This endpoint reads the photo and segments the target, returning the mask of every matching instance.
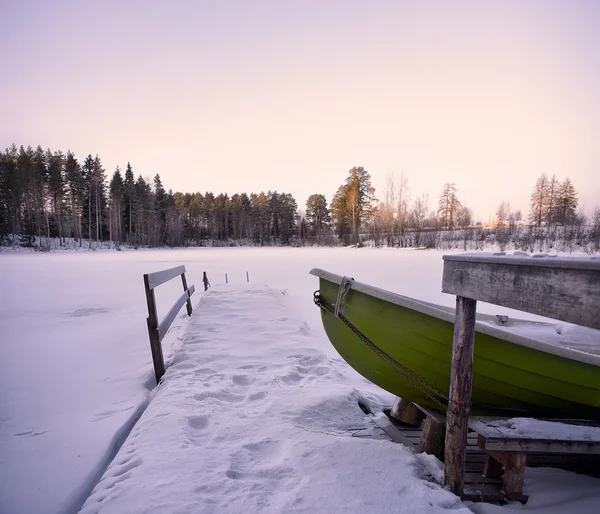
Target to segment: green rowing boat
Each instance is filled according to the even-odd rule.
[[[447,402],[452,352],[454,309],[414,300],[316,268],[309,272],[319,278],[319,290],[315,295],[315,301],[321,308],[322,321],[328,338],[341,356],[364,377],[393,394],[427,407],[439,409]],[[542,341],[544,332],[556,334],[559,325],[477,314],[475,339],[471,413],[478,415],[508,415],[600,420],[600,355],[571,348],[568,344],[557,345]]]

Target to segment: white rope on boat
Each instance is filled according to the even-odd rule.
[[[335,306],[334,316],[339,317],[343,314],[345,304],[348,293],[351,288],[354,278],[350,277],[344,276],[341,281]]]

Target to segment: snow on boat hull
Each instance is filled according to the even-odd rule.
[[[527,415],[550,418],[600,419],[600,356],[554,346],[491,326],[478,320],[476,330],[473,370],[472,413],[483,415]],[[398,295],[355,281],[346,298],[343,314],[349,321],[379,348],[447,396],[450,376],[454,313],[446,309]],[[432,408],[441,408],[398,369],[387,362],[363,342],[338,318],[328,311],[321,310],[322,321],[329,339],[340,355],[357,371],[367,379],[395,395]],[[331,305],[335,305],[342,277],[316,268],[309,273],[319,277],[321,298]]]

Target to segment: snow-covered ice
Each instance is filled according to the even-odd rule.
[[[344,489],[345,501],[365,502],[363,488],[353,489],[352,473],[357,461],[375,474],[393,469],[376,452],[397,457],[402,464],[393,468],[394,483],[390,490],[387,476],[369,482],[370,513],[388,509],[393,489],[413,491],[434,505],[455,505],[452,495],[447,504],[434,484],[419,479],[419,464],[434,477],[441,469],[427,456],[412,457],[400,446],[378,437],[377,431],[358,407],[358,397],[365,398],[376,406],[392,400],[341,362],[323,331],[318,310],[312,303],[312,293],[319,285],[307,272],[314,266],[352,276],[358,280],[425,301],[453,307],[455,298],[441,293],[442,252],[408,250],[293,248],[204,249],[0,255],[0,346],[3,358],[0,362],[0,513],[43,513],[74,512],[82,506],[94,488],[102,490],[101,476],[114,481],[121,470],[135,483],[138,471],[152,464],[150,459],[127,471],[133,460],[124,461],[124,449],[112,460],[128,432],[144,410],[152,394],[156,395],[134,430],[137,445],[147,444],[159,410],[166,411],[170,394],[174,411],[163,418],[164,435],[178,428],[180,436],[189,438],[188,465],[207,472],[202,481],[213,483],[207,467],[190,456],[200,451],[190,435],[207,438],[216,435],[216,423],[205,424],[205,417],[236,416],[233,428],[239,453],[232,452],[234,445],[209,447],[213,459],[222,448],[227,467],[212,469],[225,482],[250,487],[249,468],[262,477],[254,483],[263,493],[273,483],[273,513],[291,497],[277,494],[279,483],[273,468],[295,470],[281,476],[309,506],[313,494],[329,501],[330,482]],[[201,276],[205,269],[213,286],[224,284],[226,272],[232,289],[245,287],[247,270],[252,285],[266,286],[282,311],[265,333],[294,329],[288,337],[273,337],[279,343],[255,358],[222,345],[226,360],[213,348],[215,363],[207,362],[197,369],[212,369],[221,358],[222,389],[228,385],[231,399],[242,398],[232,405],[212,397],[187,399],[166,388],[153,392],[153,372],[145,320],[147,315],[141,274],[185,263],[189,284],[194,283],[198,292],[192,299],[197,312],[190,320],[182,309],[163,344],[167,364],[175,360],[168,377],[192,380],[181,359],[187,345],[181,339],[190,323],[210,322],[202,317]],[[514,509],[550,512],[596,512],[600,502],[600,480],[547,469],[527,470],[525,487],[530,502]],[[330,466],[319,490],[302,478],[312,469],[300,452],[301,440],[321,448],[312,459],[327,469],[327,455],[339,458],[337,466]],[[181,284],[175,280],[156,290],[161,317],[181,293]],[[259,360],[262,371],[232,373],[238,356]],[[359,421],[364,437],[339,429],[340,420]],[[299,428],[300,437],[294,436],[300,417],[307,423],[322,423],[321,433]],[[478,305],[478,309],[493,314],[522,315],[499,307]],[[281,442],[271,446],[272,464],[264,462],[265,445],[257,444],[269,439]],[[243,432],[244,419],[259,421],[256,432]],[[192,471],[184,465],[173,471],[172,481]],[[573,336],[573,327],[562,323],[560,333]],[[232,480],[226,473],[231,468],[245,478]],[[477,506],[477,512],[495,512],[494,506]],[[282,379],[267,383],[270,376],[289,376],[287,385]],[[162,484],[147,482],[146,490],[160,489]],[[292,353],[285,341],[292,341],[300,347]],[[296,366],[297,377],[295,386],[290,377]],[[271,415],[260,417],[256,411],[262,409]],[[300,360],[305,357],[318,359],[303,364]],[[241,310],[250,315],[248,304]],[[206,381],[213,390],[219,385]]]

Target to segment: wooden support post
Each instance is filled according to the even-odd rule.
[[[445,454],[445,485],[456,495],[462,495],[464,488],[464,479],[467,439],[471,397],[473,357],[475,328],[476,300],[468,298],[457,296],[452,356],[449,402],[446,423]]]
[[[514,499],[519,500],[522,495],[524,480],[524,475],[526,464],[527,456],[526,452],[507,452],[488,450],[488,454],[491,458],[504,466],[503,487],[503,491],[509,499]]]
[[[407,424],[419,426],[426,415],[411,402],[397,397],[390,411],[390,417]]]
[[[144,282],[149,315],[147,318],[147,323],[149,335],[151,350],[155,372],[156,380],[158,384],[165,372],[165,368],[164,361],[158,328],[158,318],[154,291],[150,286],[148,274],[144,274]]]
[[[446,426],[432,417],[428,416],[424,424],[420,440],[420,450],[429,454],[433,455],[443,462],[444,460]]]
[[[503,483],[503,490],[509,499],[517,499],[518,496],[522,495],[524,482],[524,475],[525,471],[527,454],[523,452],[512,452],[508,457],[504,472]]]
[[[249,282],[249,274],[247,270],[246,275],[248,284]]]
[[[208,289],[209,283],[207,278],[206,271],[203,272],[203,276],[204,290],[206,291]]]
[[[483,475],[488,478],[497,478],[501,477],[502,473],[502,467],[503,467],[502,463],[497,460],[492,456],[488,453],[486,453],[484,464]]]
[[[191,316],[193,310],[192,307],[191,300],[188,296],[188,299],[186,303],[186,305],[188,316]],[[187,288],[187,283],[185,275],[185,273],[182,273],[181,276],[183,288],[184,291],[187,291],[188,287]]]
[[[226,272],[225,274],[226,284],[228,284],[228,277]]]

